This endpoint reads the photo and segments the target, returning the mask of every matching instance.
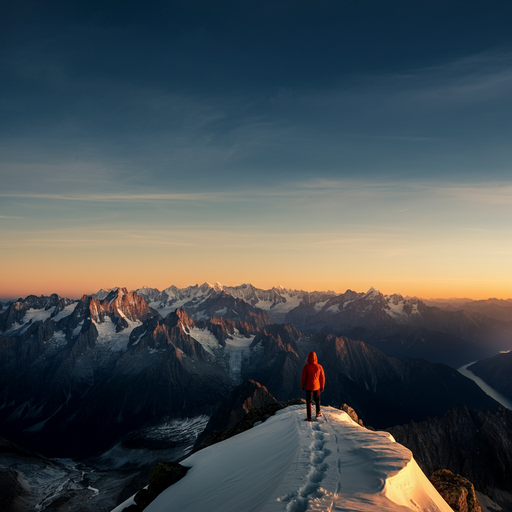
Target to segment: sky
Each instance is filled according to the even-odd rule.
[[[424,297],[512,298],[512,4],[508,1],[397,0],[273,1],[51,1],[16,0],[0,5],[0,299],[55,293],[72,298],[114,286],[163,288],[218,281],[225,285],[252,284],[263,289],[275,286],[306,290],[365,291],[373,286],[383,292]]]

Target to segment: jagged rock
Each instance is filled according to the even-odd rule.
[[[352,407],[349,406],[345,403],[340,406],[340,409],[347,413],[352,420],[362,426],[364,426],[363,420],[359,418],[357,414]]]
[[[261,423],[280,410],[293,405],[299,405],[307,403],[304,399],[295,399],[285,402],[270,403],[262,407],[250,410],[243,419],[233,426],[223,431],[214,431],[207,436],[203,441],[196,442],[193,451],[197,451],[204,448],[239,434]]]
[[[101,301],[92,296],[88,298],[90,315],[91,319],[97,322],[103,322],[106,315],[116,324],[120,321],[127,325],[126,319],[133,321],[140,320],[142,321],[149,317],[154,316],[154,312],[150,309],[145,300],[135,292],[128,292],[126,288],[119,288],[109,293],[107,297]]]
[[[476,496],[473,484],[468,480],[460,475],[456,475],[446,469],[441,469],[432,474],[429,479],[439,493],[455,512],[481,512],[481,507],[478,499]]]
[[[274,404],[278,402],[268,391],[265,386],[253,380],[246,380],[242,384],[235,388],[226,400],[222,402],[211,417],[204,431],[201,433],[196,442],[196,446],[199,446],[208,435],[215,431],[222,431],[230,428],[242,420],[248,412],[252,410],[268,404]]]

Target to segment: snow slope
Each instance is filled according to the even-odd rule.
[[[162,493],[145,510],[149,512],[196,512],[200,510],[211,512],[266,512],[285,511],[289,512],[320,511],[381,511],[452,512],[450,508],[433,487],[414,460],[410,451],[394,441],[389,433],[370,431],[358,425],[344,412],[328,407],[323,408],[323,417],[312,423],[305,422],[305,405],[286,408],[263,423],[241,434],[197,452],[180,463],[191,468],[185,477]],[[114,510],[118,512],[133,502],[131,498]]]

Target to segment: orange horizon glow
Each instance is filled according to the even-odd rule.
[[[280,286],[292,290],[317,291],[321,292],[332,291],[341,294],[350,289],[359,293],[368,291],[372,287],[378,290],[385,295],[399,294],[403,296],[416,297],[427,300],[444,300],[453,299],[485,300],[493,298],[504,300],[512,300],[512,294],[507,287],[493,286],[483,283],[479,285],[468,283],[461,284],[448,281],[431,281],[427,283],[411,280],[398,279],[394,283],[390,280],[352,279],[343,280],[337,279],[330,281],[323,279],[317,281],[311,280],[270,280],[259,277],[234,279],[227,276],[197,279],[177,276],[166,279],[149,275],[124,278],[120,275],[115,277],[86,275],[82,278],[60,280],[47,277],[22,280],[3,277],[0,290],[0,300],[12,300],[23,299],[29,295],[48,296],[55,292],[61,297],[76,299],[95,293],[101,289],[126,288],[130,291],[144,287],[155,288],[161,291],[173,285],[179,288],[218,282],[224,286],[234,287],[244,284],[250,284],[257,288],[265,290]]]
[[[157,195],[137,202],[114,202],[110,213],[110,202],[95,200],[53,202],[45,197],[29,207],[12,200],[13,217],[1,219],[2,237],[0,298],[12,300],[29,295],[57,295],[72,298],[94,293],[102,288],[125,287],[131,291],[146,286],[162,290],[172,285],[182,288],[206,282],[233,286],[248,283],[263,290],[278,286],[295,290],[344,292],[348,289],[361,293],[373,287],[388,296],[395,293],[427,299],[466,298],[479,301],[494,298],[506,300],[512,297],[512,238],[510,234],[508,196],[499,196],[500,187],[482,185],[466,188],[420,186],[389,191],[390,185],[379,187],[357,182],[346,192],[341,184],[330,183],[320,190],[310,183],[312,195],[303,197],[302,188],[277,192],[273,190],[252,191],[252,196],[212,197],[188,204],[168,203]]]

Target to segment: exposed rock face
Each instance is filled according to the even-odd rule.
[[[230,438],[247,430],[265,421],[270,417],[276,414],[280,410],[293,405],[306,405],[305,399],[295,399],[284,402],[280,402],[270,403],[261,407],[250,410],[243,418],[243,419],[231,427],[221,431],[213,431],[201,442],[196,442],[193,451],[199,450]]]
[[[442,418],[433,418],[420,423],[412,422],[406,425],[396,426],[388,429],[397,442],[401,443],[412,451],[415,459],[426,474],[430,474],[440,469],[447,469],[466,478],[472,482],[477,490],[487,495],[509,511],[512,507],[512,437],[512,411],[501,406],[493,410],[470,410],[462,404],[447,412]]]
[[[347,413],[352,420],[362,426],[364,426],[362,419],[360,419],[354,409],[346,404],[341,404],[343,405],[339,408],[342,410]]]
[[[243,419],[244,416],[250,411],[268,404],[277,403],[277,400],[270,394],[266,388],[259,383],[252,380],[246,380],[241,385],[234,389],[228,398],[220,404],[210,419],[204,431],[198,438],[195,446],[199,446],[204,439],[211,433],[215,431],[221,431],[231,427]]]
[[[437,471],[430,476],[429,479],[439,493],[455,512],[481,512],[481,507],[478,499],[476,496],[473,484],[465,478],[459,475],[455,475],[449,470],[444,469]]]
[[[155,312],[151,310],[143,298],[134,292],[128,292],[126,288],[118,288],[108,294],[106,298],[100,301],[94,297],[90,297],[89,309],[91,319],[99,323],[104,322],[105,316],[109,316],[115,324],[121,323],[127,326],[123,320],[127,320],[134,321],[139,320],[143,321],[149,317],[154,316]]]
[[[480,361],[468,367],[468,369],[476,375],[480,377],[493,388],[511,400],[512,400],[512,352],[507,352],[509,353],[500,354],[488,359]]]

